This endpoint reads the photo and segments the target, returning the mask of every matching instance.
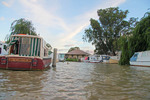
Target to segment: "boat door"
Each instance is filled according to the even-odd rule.
[[[2,51],[1,47],[0,46],[0,55]]]

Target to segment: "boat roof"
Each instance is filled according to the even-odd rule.
[[[150,54],[150,50],[145,51],[135,52],[136,53],[140,53],[149,52]]]
[[[22,37],[35,38],[39,38],[43,39],[43,38],[37,35],[38,36],[32,35],[20,34],[16,34],[18,35],[11,35],[11,37]]]
[[[65,54],[70,55],[90,55],[90,54],[81,50],[73,50],[67,53]]]

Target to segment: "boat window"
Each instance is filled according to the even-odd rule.
[[[21,40],[20,53],[20,54],[25,56],[30,55],[30,48],[31,38],[22,38]]]
[[[134,57],[137,57],[137,54],[134,54]]]
[[[40,56],[40,50],[41,46],[40,48],[41,43],[41,39],[35,38],[22,37],[20,38],[19,51],[19,55],[24,56]]]
[[[7,46],[5,45],[4,44],[3,48],[6,52],[7,50]]]
[[[1,53],[1,47],[0,49],[0,55]]]
[[[46,49],[44,49],[44,56],[48,56],[48,50]]]

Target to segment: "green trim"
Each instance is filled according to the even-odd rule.
[[[19,43],[19,54],[21,57],[21,50],[22,38],[20,36]]]
[[[38,47],[38,39],[37,37],[36,45],[35,56],[37,56],[37,53],[38,49],[37,51]]]
[[[30,52],[29,56],[31,56],[32,48],[32,38],[29,39],[31,39],[30,44]]]
[[[39,58],[40,57],[40,53],[41,45],[41,39],[39,39],[39,43],[38,54]]]
[[[13,41],[15,38],[16,37],[13,37]]]
[[[32,56],[34,56],[34,52],[35,44],[35,39],[34,37],[33,44],[33,51],[32,49],[33,53],[32,51]]]
[[[16,43],[18,40],[12,40],[9,45],[10,46]]]
[[[36,37],[35,39],[34,50],[34,57],[35,55],[36,47],[37,41]]]

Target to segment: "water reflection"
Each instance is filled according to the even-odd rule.
[[[4,70],[0,70],[0,99],[12,99],[17,100],[15,99],[21,100],[19,99],[42,100],[117,100],[124,99],[122,100],[130,99],[137,100],[150,99],[149,91],[150,89],[150,68],[127,66],[121,66],[114,64],[102,64],[82,63],[78,63],[74,62],[70,63],[69,64],[65,62],[66,63],[57,63],[57,67],[55,68],[51,68],[50,70],[46,71],[16,71]]]
[[[135,69],[137,68],[131,68],[127,66],[110,65],[110,64],[105,66],[101,64],[97,64],[94,68],[94,70],[91,74],[91,80],[92,84],[90,84],[85,87],[87,92],[87,97],[89,100],[98,99],[104,99],[108,100],[119,99],[136,99],[134,100],[142,99],[146,99],[150,98],[149,93],[150,86],[148,85],[150,82],[150,71],[148,73],[145,73],[146,69],[143,68],[139,71]],[[142,70],[143,70],[145,71],[143,72]],[[148,68],[149,70],[150,68]]]
[[[40,93],[40,92],[43,87],[42,83],[47,77],[43,76],[44,72],[40,71],[16,71],[0,70],[0,87],[1,85],[0,90],[0,99],[3,98],[8,99],[14,96],[14,94],[17,98],[17,96],[20,97],[28,96],[30,92],[31,93],[38,93],[36,92]]]

